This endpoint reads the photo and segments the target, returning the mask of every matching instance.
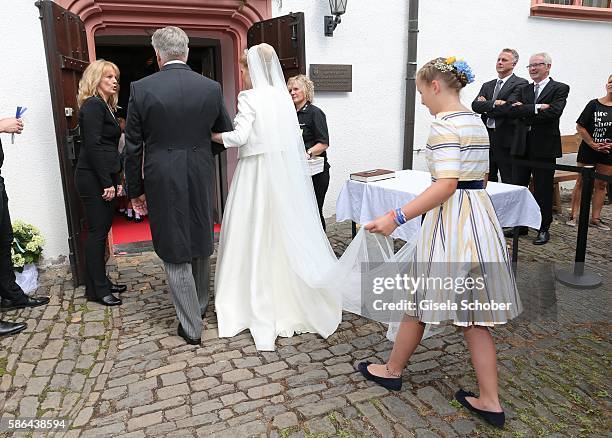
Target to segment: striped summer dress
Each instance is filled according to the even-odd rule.
[[[488,326],[505,323],[519,314],[522,310],[503,233],[489,196],[484,189],[459,189],[441,205],[430,210],[424,218],[410,266],[411,274],[416,281],[408,300],[413,302],[412,309],[405,312],[423,322],[436,324],[447,320],[459,326],[479,325]],[[488,170],[488,154],[489,144],[488,133],[479,116],[471,112],[447,112],[438,114],[432,124],[426,150],[426,158],[433,181],[442,178],[456,178],[460,181],[482,181]]]

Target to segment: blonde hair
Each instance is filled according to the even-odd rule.
[[[247,57],[248,51],[246,48],[242,53],[239,60],[240,65],[245,69],[248,70],[248,62]]]
[[[468,82],[467,76],[458,72],[454,68],[448,71],[442,71],[436,67],[436,63],[446,63],[445,58],[437,58],[430,61],[420,68],[417,73],[417,79],[426,83],[429,84],[434,80],[441,80],[450,88],[454,90],[458,93]]]
[[[296,76],[290,77],[287,82],[287,87],[289,88],[295,85],[296,86],[301,89],[305,96],[305,100],[312,102],[314,98],[314,84],[308,76],[300,74]]]
[[[119,78],[119,68],[113,63],[103,59],[99,59],[91,63],[85,70],[79,83],[77,101],[80,108],[84,101],[90,97],[99,95],[97,89],[104,73],[110,69],[113,69],[116,75],[118,82]],[[108,98],[108,104],[113,110],[117,110],[118,98],[118,92]]]
[[[272,59],[275,52],[274,48],[270,45],[266,43],[262,43],[254,47],[259,48],[259,52],[264,62],[268,62]],[[249,70],[248,63],[248,49],[245,49],[242,53],[239,60],[240,65],[244,67],[247,71]]]

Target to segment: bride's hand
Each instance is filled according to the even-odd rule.
[[[383,234],[384,236],[388,236],[398,227],[394,220],[391,212],[379,217],[368,223],[363,226],[368,231],[372,233],[376,233]]]
[[[211,139],[213,142],[223,144],[223,141],[221,133],[215,133],[213,132],[211,136]]]

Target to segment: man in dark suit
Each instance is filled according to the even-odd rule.
[[[510,153],[517,158],[538,162],[552,164],[556,163],[556,158],[562,157],[561,140],[559,126],[560,118],[565,107],[570,87],[549,77],[552,61],[550,56],[546,53],[539,53],[530,57],[528,68],[533,83],[517,88],[509,100],[512,104],[508,112],[509,116],[517,119],[521,122],[517,129],[517,137]],[[534,167],[514,165],[513,170],[513,180],[515,184],[528,186],[533,175],[534,195],[540,207],[542,220],[538,234],[533,243],[537,245],[542,245],[548,242],[550,238],[549,229],[552,219],[554,169],[543,169]]]
[[[473,101],[472,106],[473,111],[482,115],[482,119],[488,130],[490,143],[489,156],[489,171],[488,180],[498,182],[498,169],[501,176],[501,181],[505,183],[512,183],[512,165],[508,162],[510,158],[510,149],[516,133],[516,120],[507,117],[510,105],[507,101],[517,87],[529,83],[526,79],[517,76],[512,72],[519,59],[518,51],[508,48],[504,48],[497,57],[496,68],[499,77],[483,84],[477,98]]]
[[[0,310],[5,311],[43,305],[49,303],[49,297],[33,297],[27,296],[16,282],[11,253],[11,246],[14,239],[8,205],[8,198],[4,184],[4,180],[0,175]],[[0,133],[20,134],[23,129],[23,121],[12,116],[11,118],[0,119]],[[19,333],[28,326],[24,323],[14,323],[0,320],[0,336]],[[0,169],[4,160],[4,155],[1,142],[0,143]]]
[[[213,153],[224,149],[220,146],[214,152],[211,143],[211,131],[224,132],[233,128],[223,102],[223,95],[219,84],[191,70],[186,64],[189,40],[184,31],[176,27],[168,27],[155,31],[151,39],[161,71],[131,84],[126,130],[125,165],[127,192],[136,211],[149,214],[154,249],[164,263],[172,298],[179,320],[178,333],[189,344],[200,344],[203,318],[209,299],[210,256],[213,251],[213,212],[215,173]]]

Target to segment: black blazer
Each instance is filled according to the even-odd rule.
[[[516,140],[511,149],[511,154],[518,156],[525,156],[528,152],[532,157],[547,158],[558,158],[562,156],[561,139],[559,126],[560,118],[565,107],[570,88],[567,84],[555,81],[551,78],[539,95],[535,103],[534,84],[530,83],[516,89],[509,101],[522,103],[522,105],[511,106],[508,111],[508,116],[519,120]],[[535,105],[543,103],[551,105],[548,109],[535,112]],[[527,137],[529,131],[529,142]]]
[[[117,185],[121,164],[118,151],[118,146],[121,130],[117,121],[104,101],[97,97],[93,96],[84,101],[79,111],[79,121],[82,137],[82,141],[77,164],[77,169],[91,170],[95,172],[102,187],[105,188]]]
[[[483,84],[476,98],[472,103],[472,110],[477,113],[482,115],[482,119],[486,126],[487,118],[491,117],[495,119],[495,128],[498,135],[511,140],[500,143],[503,146],[509,148],[513,142],[517,123],[516,119],[507,117],[510,106],[509,98],[518,87],[528,84],[527,80],[512,74],[504,83],[498,94],[497,99],[506,101],[506,104],[501,106],[494,106],[493,93],[498,79],[491,80]],[[478,96],[483,96],[488,100],[484,101],[478,101]]]
[[[219,152],[211,143],[211,131],[222,132],[233,130],[233,126],[224,105],[220,84],[193,71],[185,64],[175,63],[164,66],[159,72],[132,83],[127,117],[125,155],[125,173],[128,196],[132,199],[145,193],[155,251],[165,262],[176,263],[191,262],[193,258],[211,256],[213,249],[213,213],[215,185],[215,164],[214,153]]]

